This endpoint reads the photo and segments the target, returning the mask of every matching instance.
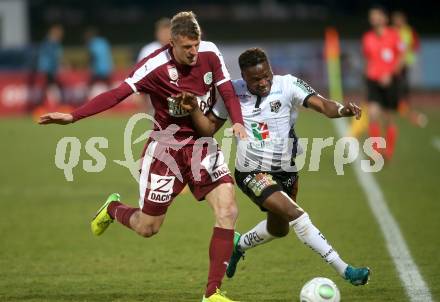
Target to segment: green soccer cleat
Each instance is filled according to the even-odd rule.
[[[241,237],[241,233],[235,232],[234,237],[234,249],[228,264],[226,271],[226,276],[231,279],[234,275],[236,270],[237,265],[241,258],[245,259],[244,258],[245,253],[239,249],[239,242]]]
[[[117,193],[113,193],[108,197],[106,201],[97,212],[94,218],[92,219],[91,224],[91,229],[93,234],[97,236],[100,236],[108,227],[114,220],[114,219],[110,217],[107,210],[110,203],[114,201],[120,201],[120,195]]]
[[[226,297],[226,292],[223,292],[218,289],[216,289],[216,293],[207,298],[204,296],[202,300],[202,302],[238,302],[240,301],[235,301],[230,299]]]
[[[368,267],[358,268],[353,267],[349,265],[346,269],[344,273],[344,278],[350,282],[352,284],[356,286],[360,285],[364,285],[368,283],[370,275],[370,270]]]

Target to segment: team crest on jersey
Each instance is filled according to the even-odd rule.
[[[210,85],[211,84],[213,79],[212,72],[207,72],[206,74],[205,72],[204,78],[203,76],[204,82],[206,85]]]
[[[169,65],[167,66],[168,70],[168,73],[171,81],[176,81],[178,78],[178,72],[175,66]]]
[[[270,102],[271,113],[272,112],[278,113],[281,107],[281,102],[278,100]]]

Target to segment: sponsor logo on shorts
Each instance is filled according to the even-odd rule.
[[[265,189],[271,186],[276,184],[276,181],[273,180],[272,175],[268,174],[258,173],[260,174],[257,174],[251,179],[247,185],[249,189],[253,192],[255,196],[259,197]]]
[[[228,174],[230,174],[229,168],[228,168],[226,163],[222,152],[220,151],[215,152],[217,153],[207,155],[204,159],[203,158],[202,164],[204,167],[208,172],[213,182]]]
[[[252,175],[248,175],[248,177],[247,175],[243,181],[243,184],[246,186],[251,180],[252,179]]]
[[[149,200],[158,203],[165,203],[170,201],[172,196],[175,176],[164,176],[155,174],[151,174],[151,178],[150,191],[148,197]]]

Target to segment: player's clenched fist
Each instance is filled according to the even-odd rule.
[[[41,116],[38,123],[41,124],[59,124],[63,125],[72,123],[73,121],[73,117],[71,114],[65,113],[55,112],[51,112],[53,113],[48,113]]]
[[[179,102],[183,109],[187,110],[187,111],[191,112],[197,108],[198,106],[198,104],[196,96],[194,94],[187,92],[182,92],[172,97]]]
[[[354,103],[350,102],[346,104],[345,105],[342,109],[342,116],[348,117],[349,116],[355,116],[355,117],[358,121],[361,117],[362,111],[362,109]]]

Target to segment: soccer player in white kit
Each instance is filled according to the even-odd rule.
[[[331,118],[350,117],[354,116],[359,119],[361,115],[361,109],[352,103],[344,105],[327,99],[317,94],[307,83],[289,74],[282,76],[273,74],[265,52],[259,48],[250,48],[240,55],[239,63],[243,79],[233,81],[235,92],[239,98],[248,140],[238,142],[235,176],[237,184],[243,192],[267,214],[267,218],[242,235],[236,233],[234,240],[234,251],[229,263],[226,274],[231,279],[235,273],[236,267],[246,250],[287,235],[292,228],[300,240],[318,254],[335,269],[338,274],[354,285],[363,285],[368,282],[370,271],[369,267],[356,268],[344,262],[318,229],[312,223],[307,213],[295,203],[298,186],[297,175],[294,162],[298,147],[294,127],[300,106],[310,108]],[[205,117],[190,94],[185,94],[180,101],[183,107],[190,111],[194,124],[200,135],[210,136],[222,126],[228,115],[221,100],[216,102],[211,112]]]

